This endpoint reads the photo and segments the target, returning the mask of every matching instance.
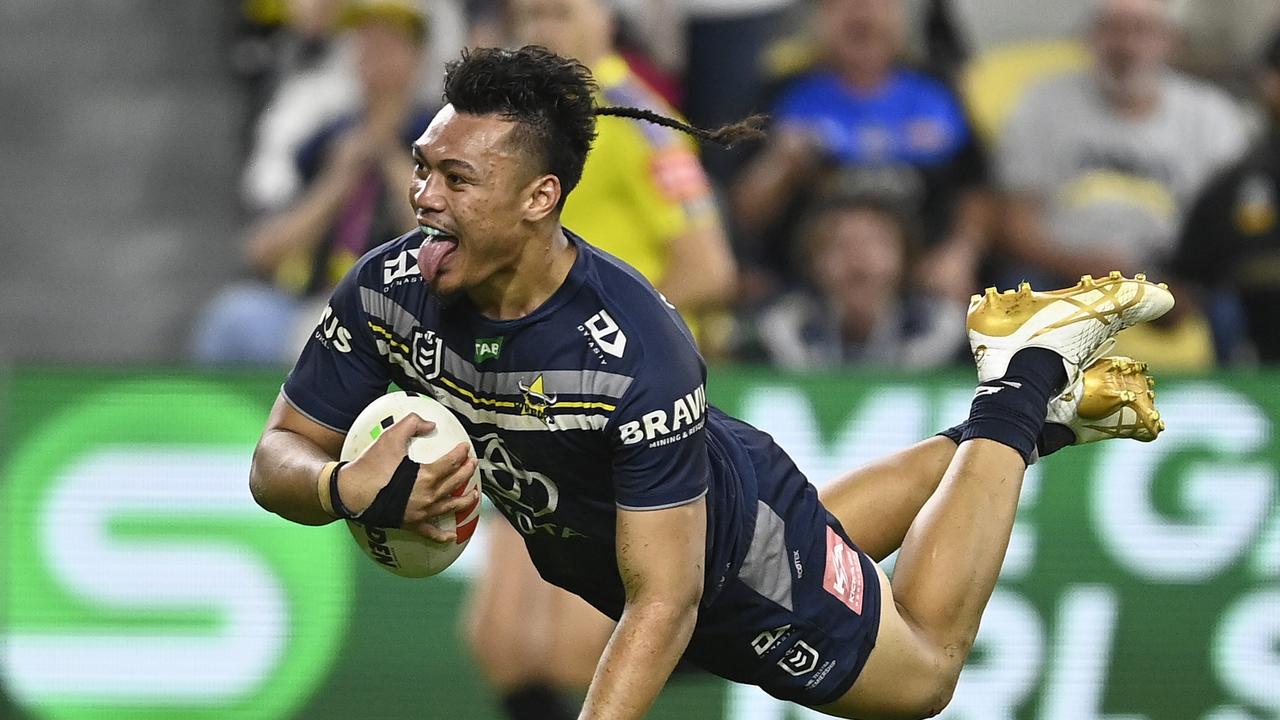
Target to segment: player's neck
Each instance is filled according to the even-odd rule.
[[[529,315],[549,299],[565,281],[574,264],[578,251],[557,223],[553,233],[543,237],[530,239],[512,265],[490,277],[487,281],[469,290],[468,294],[476,309],[487,318],[500,321],[517,319]]]

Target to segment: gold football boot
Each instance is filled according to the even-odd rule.
[[[1154,380],[1146,374],[1147,364],[1127,357],[1114,356],[1103,358],[1089,365],[1063,393],[1049,401],[1047,421],[1068,426],[1075,435],[1075,446],[1113,438],[1130,438],[1145,442],[1153,441],[1166,426],[1155,406]]]
[[[1166,285],[1149,283],[1142,273],[1129,280],[1116,270],[1098,281],[1086,274],[1074,287],[1037,293],[1024,281],[1017,290],[998,291],[993,287],[972,297],[967,316],[968,336],[981,383],[1003,377],[1013,355],[1022,348],[1039,347],[1048,349],[1063,357],[1070,388],[1078,381],[1081,368],[1088,367],[1112,346],[1111,339],[1121,330],[1162,316],[1174,305],[1174,299]]]

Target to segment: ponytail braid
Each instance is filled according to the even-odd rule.
[[[757,139],[764,137],[762,126],[768,117],[761,114],[754,114],[742,120],[710,130],[691,125],[646,109],[623,106],[604,106],[595,108],[595,116],[608,116],[625,118],[643,121],[670,128],[689,135],[699,140],[712,142],[728,148],[741,141]]]

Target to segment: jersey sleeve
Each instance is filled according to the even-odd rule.
[[[363,263],[352,269],[338,285],[282,389],[285,399],[303,415],[335,431],[345,433],[360,411],[386,391],[391,381],[389,366],[381,359],[363,307],[359,277]]]
[[[704,387],[705,371],[700,358],[691,343],[674,341],[663,348],[664,343],[653,343],[645,349],[650,358],[657,349],[663,350],[661,363],[647,363],[615,410],[606,431],[612,434],[612,477],[617,507],[626,510],[655,510],[687,504],[703,496],[708,490],[709,463],[706,444],[705,425],[707,406]]]

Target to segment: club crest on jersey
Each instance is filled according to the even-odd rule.
[[[558,399],[557,395],[547,395],[544,390],[543,376],[539,374],[531,384],[527,385],[522,381],[518,381],[518,386],[523,396],[523,403],[521,409],[521,415],[529,415],[550,423],[546,412],[557,403]]]
[[[434,379],[440,374],[443,351],[443,340],[432,330],[415,329],[413,339],[410,362],[423,381]]]

